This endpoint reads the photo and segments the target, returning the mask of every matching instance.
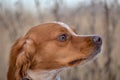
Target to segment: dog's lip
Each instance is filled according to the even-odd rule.
[[[74,60],[73,60],[68,63],[69,65],[73,65],[81,62],[87,59],[88,58],[82,58]]]

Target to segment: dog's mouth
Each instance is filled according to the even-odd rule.
[[[71,66],[76,64],[76,65],[87,59],[88,58],[80,58],[82,59],[77,59],[70,62],[67,64],[71,65]]]
[[[97,54],[101,52],[101,47],[100,47],[97,49],[88,56],[85,58],[81,58],[73,60],[68,63],[68,65],[73,66],[79,65],[79,64],[83,63],[83,64],[89,61],[90,60],[91,60],[95,57],[97,56],[95,55],[99,55]]]

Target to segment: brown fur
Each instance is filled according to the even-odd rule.
[[[95,43],[94,45],[93,39],[92,41],[93,36],[80,36],[75,34],[75,33],[59,24],[55,23],[48,23],[44,24],[34,27],[28,31],[28,33],[23,37],[17,40],[14,45],[13,45],[11,50],[10,57],[8,73],[7,78],[8,76],[8,80],[20,80],[25,76],[27,75],[27,71],[28,69],[35,70],[51,70],[58,69],[70,66],[75,66],[82,63],[82,61],[86,60],[98,50],[98,47]],[[67,34],[68,36],[68,37],[67,41],[62,42],[57,39],[60,34]]]

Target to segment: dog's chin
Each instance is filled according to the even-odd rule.
[[[82,64],[82,65],[87,63],[88,62],[92,60],[101,52],[101,48],[97,49],[93,52],[87,57],[85,58],[81,58],[74,60],[70,61],[68,64],[71,66],[77,66]]]

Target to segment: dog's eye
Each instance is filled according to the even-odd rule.
[[[68,36],[65,34],[63,34],[59,36],[58,39],[58,40],[64,42],[62,41],[66,41]]]

